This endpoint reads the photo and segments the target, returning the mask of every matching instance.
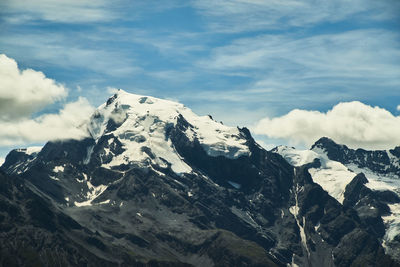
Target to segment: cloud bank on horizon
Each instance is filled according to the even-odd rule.
[[[86,98],[80,97],[77,101],[66,103],[57,113],[45,114],[31,118],[33,112],[62,98],[67,95],[67,89],[53,80],[46,77],[43,73],[30,69],[20,71],[16,61],[3,54],[0,58],[0,77],[3,81],[0,87],[0,103],[11,103],[5,106],[1,105],[0,130],[0,145],[27,144],[35,142],[45,142],[49,140],[78,139],[87,136],[87,131],[82,125],[88,120],[94,109]],[[294,144],[310,145],[323,136],[329,137],[340,143],[356,148],[360,147],[370,149],[385,149],[392,148],[400,144],[400,116],[396,116],[383,108],[370,106],[357,101],[339,103],[326,113],[317,111],[294,109],[284,116],[261,119],[252,129],[255,134],[264,135],[273,138],[280,138]],[[108,94],[114,93],[117,89],[109,87]]]
[[[19,145],[24,145],[36,142],[45,142],[51,140],[59,140],[73,138],[81,138],[88,135],[86,129],[80,127],[89,117],[93,111],[93,107],[89,103],[86,98],[81,97],[76,101],[67,103],[56,113],[48,113],[35,116],[35,112],[66,97],[68,93],[65,87],[48,78],[41,72],[32,69],[20,70],[15,60],[1,53],[0,61],[0,146]]]
[[[300,144],[310,146],[321,137],[328,137],[341,144],[345,144],[351,148],[380,149],[386,149],[393,148],[400,145],[400,116],[396,116],[383,108],[366,105],[358,101],[348,102],[339,103],[326,113],[317,111],[296,109],[283,116],[272,118],[265,118],[261,120],[253,127],[253,131],[257,134],[288,140],[289,143],[296,145]]]

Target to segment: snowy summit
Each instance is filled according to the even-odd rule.
[[[117,156],[104,167],[111,167],[134,161],[139,162],[150,160],[159,165],[171,164],[171,168],[177,173],[190,172],[191,168],[184,162],[174,148],[170,140],[166,138],[168,129],[176,125],[179,116],[183,117],[190,125],[184,134],[192,141],[197,140],[209,156],[223,156],[234,159],[250,153],[245,138],[238,128],[226,126],[213,120],[210,116],[198,116],[182,104],[167,100],[159,99],[154,97],[131,94],[120,89],[118,92],[96,110],[91,119],[88,128],[91,136],[96,140],[105,135],[113,134],[122,144],[125,151]],[[150,157],[146,152],[149,148],[155,158]]]

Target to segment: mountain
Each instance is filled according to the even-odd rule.
[[[300,166],[304,164],[314,164],[314,168],[308,169],[313,181],[319,184],[332,196],[345,206],[354,208],[362,221],[374,230],[380,238],[387,253],[398,260],[400,259],[400,147],[388,150],[369,151],[362,149],[355,150],[339,144],[328,138],[322,137],[308,150],[297,150],[293,148],[281,146],[272,150],[282,155],[289,163],[295,166]]]
[[[89,135],[81,140],[50,141],[42,148],[17,149],[10,152],[1,168],[7,184],[17,180],[30,194],[1,194],[2,201],[20,210],[21,224],[11,224],[13,212],[5,208],[0,211],[0,228],[5,229],[0,243],[7,244],[19,242],[32,244],[28,254],[33,252],[38,266],[53,266],[48,258],[61,258],[64,266],[97,266],[101,264],[118,266],[400,266],[395,253],[389,253],[388,243],[381,243],[388,231],[381,218],[393,216],[391,205],[396,205],[397,195],[393,190],[379,191],[368,188],[369,177],[361,175],[355,179],[352,171],[342,197],[341,191],[336,195],[315,177],[315,170],[321,169],[324,163],[321,156],[305,160],[302,154],[297,165],[280,148],[275,151],[267,151],[257,144],[247,128],[229,127],[213,120],[211,116],[198,116],[181,104],[152,97],[133,95],[121,90],[97,109],[84,126]],[[19,259],[27,266],[34,266],[24,259],[25,252],[14,249],[12,253],[2,244],[0,254]],[[370,204],[380,210],[373,216],[364,209]],[[30,234],[23,232],[12,241],[10,236],[26,227],[30,229]],[[29,205],[33,212],[26,206],[32,196],[40,200]],[[61,256],[45,254],[54,248]],[[10,191],[17,192],[21,188],[17,185]],[[312,150],[303,153],[322,155]],[[326,161],[340,163],[325,156]],[[8,266],[2,257],[0,261],[3,266]],[[43,236],[33,234],[39,231],[44,232]],[[37,223],[36,215],[44,222]]]

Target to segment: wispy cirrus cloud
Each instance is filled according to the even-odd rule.
[[[110,36],[127,43],[146,46],[157,50],[161,54],[166,57],[174,57],[178,60],[185,56],[192,56],[192,53],[195,53],[208,50],[207,42],[212,38],[207,32],[190,32],[186,30],[181,31],[165,30],[148,31],[137,28],[118,27],[118,28],[105,26],[99,28],[97,36],[92,37],[102,41]]]
[[[83,23],[103,21],[109,21],[115,19],[116,17],[109,5],[109,1],[101,0],[92,1],[88,0],[59,0],[55,1],[49,0],[33,0],[29,1],[19,0],[12,0],[8,1],[2,1],[0,5],[1,13],[7,15],[7,21],[13,23],[21,23],[25,21],[40,20],[65,23]]]
[[[63,68],[78,68],[112,76],[122,76],[131,75],[141,70],[131,57],[126,57],[123,52],[109,49],[96,47],[81,36],[82,39],[75,39],[71,37],[76,33],[64,34],[38,31],[40,32],[25,34],[13,34],[6,36],[0,40],[0,47],[12,47],[8,49],[10,53],[17,55],[17,51],[24,50],[24,54],[19,56],[32,59]]]
[[[260,35],[256,37],[238,39],[227,45],[215,48],[208,59],[199,61],[200,66],[213,70],[225,72],[229,75],[236,72],[247,75],[252,81],[247,87],[246,93],[254,95],[290,96],[294,94],[304,94],[317,98],[330,93],[333,89],[337,97],[352,95],[356,92],[362,92],[364,96],[369,97],[380,94],[380,90],[387,90],[388,94],[399,96],[400,92],[396,90],[400,85],[400,46],[398,46],[399,34],[388,30],[367,29],[343,32],[335,34],[324,34],[300,37],[288,34]]]
[[[261,0],[224,0],[220,1],[206,0],[193,0],[193,5],[203,16],[207,17],[209,26],[212,30],[229,33],[270,29],[277,29],[308,26],[323,22],[327,22],[331,23],[345,20],[350,18],[360,20],[386,20],[396,18],[396,10],[399,11],[400,6],[397,2],[388,0],[378,1],[366,0],[368,1],[361,0],[345,1],[347,0],[327,1],[297,0],[282,1],[276,0],[265,1]]]
[[[335,34],[324,34],[309,36],[300,36],[285,34],[265,35],[249,38],[236,39],[230,44],[215,48],[210,59],[199,62],[214,69],[231,71],[236,69],[251,70],[291,71],[295,75],[300,73],[303,78],[314,78],[319,76],[330,77],[344,76],[349,77],[356,77],[367,74],[372,76],[393,77],[399,74],[397,63],[400,56],[400,48],[397,44],[400,37],[399,33],[383,30],[370,29],[349,31]],[[314,73],[317,69],[321,74]]]
[[[100,0],[59,0],[55,1],[51,0],[32,0],[28,1],[22,0],[5,0],[0,2],[0,14],[4,15],[2,19],[12,24],[19,24],[28,22],[43,23],[49,23],[78,24],[87,23],[91,24],[112,22],[118,20],[125,20],[127,21],[140,19],[148,13],[155,13],[162,12],[166,10],[181,7],[188,4],[178,0],[165,1],[159,0],[153,0],[150,6],[147,1],[139,0],[116,0],[112,1]]]

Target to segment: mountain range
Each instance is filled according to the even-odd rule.
[[[280,146],[268,151],[256,142],[247,128],[229,127],[209,116],[198,116],[182,104],[152,97],[135,95],[120,90],[94,112],[84,125],[79,126],[87,131],[87,137],[81,140],[50,141],[43,146],[12,150],[0,169],[0,266],[302,266],[400,266],[400,147],[384,151],[353,150],[326,137],[320,138],[308,151]]]

